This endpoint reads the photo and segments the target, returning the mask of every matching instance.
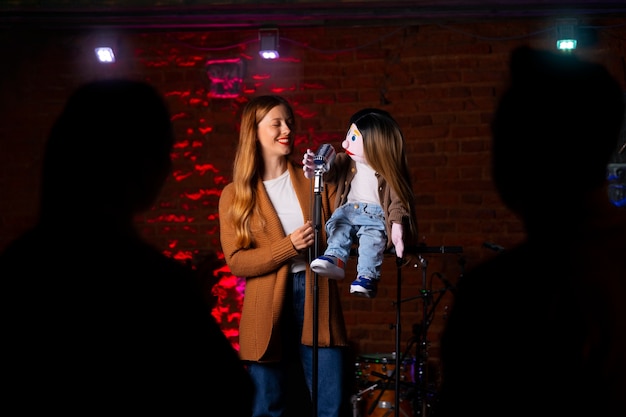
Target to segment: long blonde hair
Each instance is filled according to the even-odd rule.
[[[404,136],[398,124],[389,113],[383,110],[372,108],[368,108],[355,113],[350,120],[350,125],[354,123],[362,134],[363,140],[364,155],[369,165],[384,178],[397,195],[410,214],[408,219],[411,235],[417,239],[417,222],[414,193],[404,146]]]
[[[233,165],[233,176],[234,196],[233,203],[229,211],[229,220],[233,223],[236,233],[236,240],[239,247],[248,248],[254,246],[254,237],[251,231],[251,219],[253,214],[259,214],[256,202],[257,198],[256,191],[258,182],[264,168],[264,164],[257,138],[258,124],[267,114],[270,110],[277,106],[282,105],[288,110],[290,120],[294,119],[293,109],[286,99],[277,95],[262,95],[251,99],[244,107],[242,112],[238,144]]]

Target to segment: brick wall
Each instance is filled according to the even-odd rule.
[[[101,34],[85,31],[6,30],[1,33],[0,98],[0,249],[35,221],[42,150],[48,130],[71,90],[84,81],[120,76],[149,80],[166,96],[172,111],[178,139],[174,153],[174,170],[154,208],[137,220],[145,236],[165,253],[197,266],[219,248],[217,206],[220,190],[231,179],[231,166],[237,139],[239,111],[249,96],[279,92],[292,102],[298,115],[296,157],[306,148],[329,142],[339,147],[350,114],[362,107],[382,107],[395,116],[406,136],[412,178],[417,195],[421,242],[430,247],[462,247],[462,253],[424,254],[423,265],[415,254],[399,269],[392,258],[386,258],[379,296],[373,300],[356,299],[347,293],[356,260],[350,259],[346,283],[342,283],[345,317],[356,354],[395,351],[398,277],[401,281],[401,352],[421,333],[426,315],[429,356],[438,358],[438,338],[454,295],[444,289],[443,278],[455,283],[466,269],[495,253],[483,247],[485,240],[509,247],[524,238],[519,222],[500,202],[491,185],[489,169],[490,148],[489,121],[506,76],[508,51],[520,44],[554,48],[553,33],[545,28],[554,23],[538,18],[398,26],[281,28],[280,60],[263,62],[258,55],[257,30],[170,30],[122,31],[105,35],[117,48],[118,61],[111,65],[96,64],[92,49]],[[576,54],[604,63],[625,86],[626,27],[623,18],[595,18],[595,40],[580,47]],[[208,60],[239,59],[243,64],[242,90],[236,98],[212,98],[205,66]],[[528,286],[541,286],[529,275]]]

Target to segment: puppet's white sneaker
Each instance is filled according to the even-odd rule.
[[[340,280],[344,278],[345,274],[345,262],[338,258],[334,256],[330,255],[322,255],[311,262],[310,266],[312,270],[322,276],[326,276],[327,278],[332,279]]]

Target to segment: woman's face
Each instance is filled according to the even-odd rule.
[[[345,140],[342,142],[342,146],[347,154],[355,161],[367,164],[367,162],[364,153],[363,141],[363,137],[361,133],[355,124],[352,124],[349,129],[346,136]]]
[[[263,156],[285,156],[290,154],[293,146],[293,139],[291,134],[294,121],[291,117],[287,108],[281,104],[271,109],[258,124],[257,129],[257,137],[263,152]]]

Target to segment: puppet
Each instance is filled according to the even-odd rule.
[[[348,131],[341,147],[346,151],[337,154],[328,170],[323,174],[325,183],[337,184],[336,209],[326,223],[327,247],[323,254],[311,262],[311,268],[314,272],[332,279],[343,279],[345,275],[345,266],[353,245],[357,245],[357,278],[351,283],[350,294],[373,299],[377,293],[384,253],[393,247],[398,258],[403,258],[405,239],[417,236],[417,226],[414,203],[414,196],[404,148],[404,137],[397,123],[388,112],[379,109],[367,108],[354,114],[350,119]],[[304,175],[310,179],[314,174],[314,153],[308,148],[303,157]]]

